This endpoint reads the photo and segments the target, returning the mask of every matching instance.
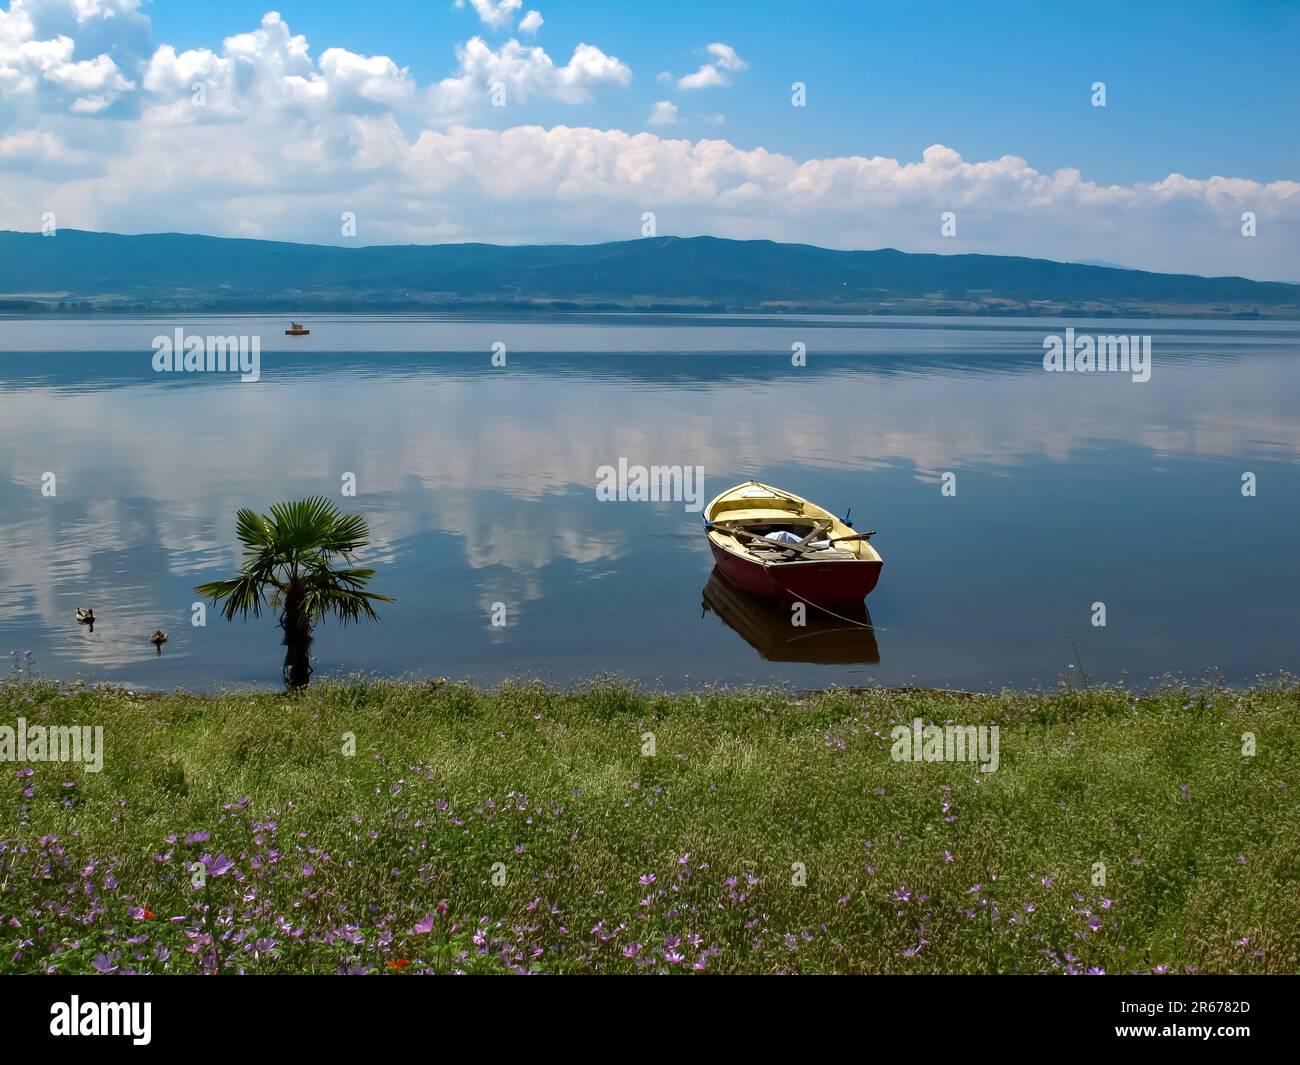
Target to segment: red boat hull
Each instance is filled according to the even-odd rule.
[[[814,606],[829,607],[859,605],[877,584],[883,563],[879,561],[804,561],[764,566],[725,550],[710,541],[710,547],[718,568],[733,584],[755,595],[784,600],[801,600]]]

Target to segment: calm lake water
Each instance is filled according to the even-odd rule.
[[[322,493],[370,521],[375,590],[395,595],[380,624],[321,628],[315,645],[317,671],[439,675],[489,682],[527,674],[563,684],[608,671],[675,688],[769,680],[805,687],[881,683],[979,687],[1057,683],[1065,670],[1142,686],[1167,673],[1196,680],[1212,672],[1236,683],[1294,668],[1300,585],[1300,324],[1016,320],[587,316],[498,321],[421,317],[312,320],[310,338],[284,338],[282,319],[0,320],[0,653],[32,651],[38,672],[156,688],[278,683],[282,651],[274,619],[191,627],[192,586],[236,570],[235,511]],[[872,530],[886,568],[868,603],[873,632],[814,617],[806,630],[790,629],[787,615],[715,587],[700,517],[678,502],[599,502],[594,491],[598,466],[628,464],[703,466],[706,498],[751,476],[802,494]],[[1077,332],[1151,334],[1154,366],[1147,384],[1121,374],[1048,374],[1042,369],[1043,339],[1072,324]],[[180,326],[190,333],[261,335],[262,380],[243,384],[228,375],[153,373],[151,340]],[[92,606],[100,619],[92,634],[74,621],[75,607]],[[171,634],[160,658],[147,641],[156,626]],[[793,343],[807,345],[807,366],[791,366]],[[356,498],[341,497],[343,474],[356,474]],[[506,344],[507,366],[491,366],[493,343]],[[506,626],[491,625],[493,603],[506,604]],[[56,474],[56,496],[42,495],[44,473]],[[1256,475],[1257,495],[1242,495],[1244,473]],[[1091,624],[1096,602],[1105,603],[1106,627]],[[956,495],[942,494],[945,473],[955,474]]]

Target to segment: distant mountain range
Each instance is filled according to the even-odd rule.
[[[1072,261],[1077,265],[1083,265],[1096,266],[1114,269],[1129,269],[1131,268],[1106,260],[1084,259]]]
[[[657,237],[594,245],[509,246],[461,244],[340,247],[178,234],[119,235],[63,229],[54,236],[0,231],[0,312],[45,313],[209,311],[307,314],[313,311],[472,310],[790,311],[848,313],[1300,318],[1300,285],[1225,277],[1211,278],[1005,256],[914,254],[893,250],[837,251],[805,245],[699,237]]]

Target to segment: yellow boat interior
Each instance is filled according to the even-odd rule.
[[[707,507],[704,514],[710,540],[725,551],[762,561],[880,561],[880,556],[868,541],[873,532],[858,533],[843,520],[805,499],[755,481],[736,486],[717,496]]]

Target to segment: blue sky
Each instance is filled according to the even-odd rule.
[[[1300,176],[1300,4],[1292,0],[1089,2],[1058,0],[1007,3],[843,2],[657,0],[653,3],[565,0],[544,7],[542,42],[557,55],[585,40],[624,60],[635,72],[629,92],[596,100],[576,114],[569,108],[539,105],[528,118],[545,123],[581,121],[624,129],[641,129],[652,102],[668,95],[654,75],[696,69],[706,42],[727,41],[751,66],[727,88],[696,95],[697,110],[724,112],[726,138],[739,145],[785,152],[799,158],[860,153],[911,159],[936,142],[978,160],[1016,153],[1043,171],[1075,166],[1102,183],[1158,179],[1175,170],[1189,176],[1240,175],[1264,181]],[[325,0],[292,0],[271,4],[320,51],[335,44],[355,51],[390,55],[424,82],[444,77],[454,64],[453,43],[482,30],[472,8],[455,9],[449,0],[369,0],[363,5]],[[198,48],[257,24],[269,1],[224,0],[219,5],[160,0],[149,8],[158,38]],[[810,105],[802,114],[788,107],[789,85],[798,79],[809,85]],[[1107,109],[1088,107],[1091,84],[1100,79],[1107,85]]]
[[[648,211],[658,231],[951,253],[975,251],[1300,281],[1300,2],[1235,2],[734,2],[542,0],[395,0],[190,3],[174,0],[0,0],[0,227],[33,230],[49,212],[64,226],[131,232],[180,230],[330,243],[464,240],[584,243],[641,236]],[[807,107],[791,107],[791,83],[807,85]],[[1106,107],[1091,106],[1095,81],[1106,83]],[[951,211],[957,226],[944,234],[939,219]]]

